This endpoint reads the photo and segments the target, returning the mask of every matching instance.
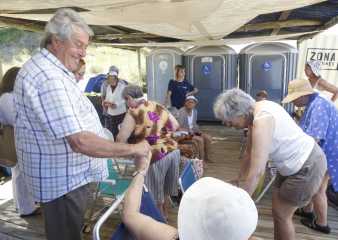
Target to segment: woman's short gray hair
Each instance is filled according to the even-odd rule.
[[[143,93],[142,88],[136,85],[129,85],[125,87],[122,93],[122,97],[125,98],[128,96],[129,96],[135,99],[138,98],[139,98],[143,97]]]
[[[64,8],[57,10],[53,17],[49,20],[45,27],[45,35],[41,41],[40,48],[46,48],[50,43],[53,35],[61,40],[65,40],[70,39],[77,27],[87,33],[90,37],[94,35],[92,30],[86,23],[82,17],[75,11],[71,9],[67,8]]]
[[[233,118],[234,117],[243,116],[248,116],[253,109],[254,108],[255,100],[248,94],[239,89],[235,88],[234,89],[228,90],[219,95],[216,100],[214,104],[213,108],[216,118],[220,119],[221,120],[229,120]]]

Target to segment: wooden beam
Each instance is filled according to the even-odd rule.
[[[281,21],[287,20],[287,19],[289,16],[291,12],[291,10],[287,11],[282,12],[278,20]],[[278,28],[273,29],[272,34],[271,32],[272,37],[273,35],[277,35],[279,32],[281,28],[280,27]]]
[[[4,26],[11,27],[21,30],[36,32],[43,32],[44,30],[44,23],[28,21],[26,20],[10,18],[0,16],[0,25]]]
[[[126,33],[124,34],[113,34],[95,35],[95,39],[103,40],[120,39],[124,39],[141,38],[156,38],[161,37],[156,35],[145,33]]]
[[[257,30],[255,31],[270,29],[294,27],[303,26],[317,26],[322,24],[321,21],[315,20],[305,20],[300,19],[296,20],[292,20],[278,21],[259,23],[253,24],[248,24],[238,29],[236,32],[243,32],[252,31]]]

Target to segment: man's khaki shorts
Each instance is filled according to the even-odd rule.
[[[289,202],[293,205],[298,207],[302,207],[308,204],[312,197],[317,193],[322,182],[324,176],[327,169],[327,165],[326,158],[324,153],[321,149],[316,143],[310,155],[300,170],[296,174],[288,176],[283,176],[278,173],[275,182],[275,190],[279,191],[279,194],[281,198]]]

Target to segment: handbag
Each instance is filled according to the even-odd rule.
[[[14,129],[12,126],[6,125],[1,125],[0,123],[0,166],[9,167],[13,167],[16,165],[17,161],[15,145],[14,133]]]

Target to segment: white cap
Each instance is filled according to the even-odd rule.
[[[187,97],[186,97],[185,101],[192,100],[194,100],[197,104],[198,102],[197,98],[192,95],[191,95]]]
[[[109,68],[108,75],[114,76],[118,76],[119,72],[119,69],[115,66],[113,65]]]
[[[108,74],[108,75],[113,76],[118,76],[118,73],[115,71],[110,71]]]
[[[205,177],[195,182],[184,194],[179,207],[178,218],[178,230],[180,240],[217,240],[221,239],[238,240],[246,240],[252,235],[256,228],[258,219],[258,215],[256,207],[252,199],[247,192],[242,189],[220,180],[210,177]]]

